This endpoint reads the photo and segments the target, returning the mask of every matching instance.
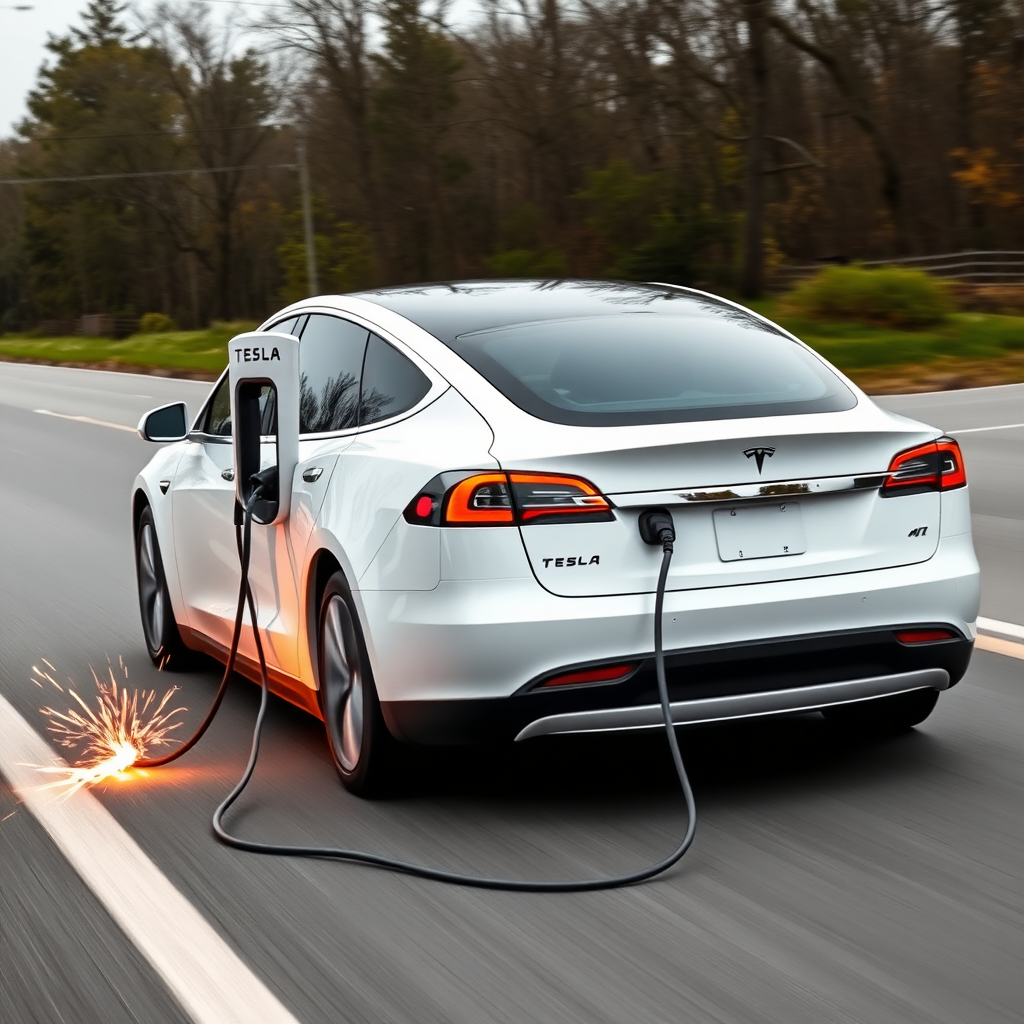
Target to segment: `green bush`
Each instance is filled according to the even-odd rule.
[[[204,336],[218,343],[222,341],[226,344],[231,338],[243,333],[255,331],[260,324],[244,320],[228,321],[214,320],[204,333]]]
[[[512,278],[562,278],[566,272],[565,258],[557,249],[547,247],[542,249],[532,249],[520,248],[500,251],[482,261],[489,271],[497,277]]]
[[[157,312],[151,312],[143,315],[139,322],[138,329],[138,333],[147,334],[165,333],[175,331],[177,326],[172,318],[163,313]]]
[[[892,268],[869,270],[854,266],[831,266],[792,290],[785,303],[799,314],[821,320],[844,320],[911,329],[920,328],[943,322],[953,309],[953,301],[944,283],[920,271]]]

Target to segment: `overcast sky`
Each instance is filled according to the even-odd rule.
[[[48,35],[65,35],[72,24],[78,24],[89,0],[0,0],[0,137],[11,136],[14,125],[26,116],[26,96],[35,83],[39,68],[50,55],[45,48]],[[472,21],[478,7],[476,0],[456,0],[449,8],[449,14],[458,22]],[[210,7],[214,15],[226,16],[262,4],[234,3],[217,0]],[[154,7],[157,0],[143,0],[134,7],[143,12]],[[32,6],[33,10],[19,11],[11,8],[23,4]],[[126,20],[130,26],[136,21],[130,13],[126,13]]]
[[[26,116],[26,96],[35,84],[39,69],[52,55],[45,49],[48,35],[64,36],[72,25],[80,25],[89,0],[0,0],[0,138],[11,135],[16,124]],[[260,7],[263,3],[236,3],[229,0],[215,0],[210,9],[216,23],[229,16],[239,16],[250,7]],[[154,9],[157,0],[141,0],[124,13],[123,20],[132,29],[139,25],[139,14]],[[18,11],[11,7],[31,4],[32,10]]]
[[[48,33],[63,35],[72,23],[78,22],[80,12],[86,7],[86,0],[0,0],[0,136],[9,136],[15,123],[26,115],[25,99],[28,92],[34,85],[39,68],[48,54],[45,48]],[[34,9],[27,11],[12,10],[12,5],[31,4]]]

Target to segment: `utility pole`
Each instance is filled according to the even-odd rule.
[[[748,39],[747,51],[749,91],[749,120],[745,183],[745,212],[743,236],[743,259],[739,283],[739,292],[742,298],[758,298],[764,288],[764,195],[765,191],[764,166],[769,74],[767,32],[770,0],[744,0],[743,7],[745,15]]]
[[[307,265],[307,281],[311,297],[319,294],[319,289],[309,179],[305,125],[299,125],[296,136],[297,158],[300,181],[304,236]]]

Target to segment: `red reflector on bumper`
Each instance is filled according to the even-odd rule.
[[[624,678],[634,671],[636,664],[622,664],[624,665],[607,666],[574,672],[554,677],[544,682],[543,686],[547,687],[585,683],[617,681]]]
[[[937,630],[911,630],[894,632],[896,639],[905,644],[916,644],[955,639],[957,635],[947,630],[935,629]]]

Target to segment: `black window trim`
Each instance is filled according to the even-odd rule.
[[[232,444],[232,436],[210,434],[197,428],[197,424],[204,418],[216,392],[229,371],[229,367],[225,367],[221,374],[217,377],[194,419],[190,429],[186,436],[186,440],[198,443]],[[259,328],[261,332],[268,331],[279,324],[295,317],[301,317],[307,314],[300,312],[291,314],[283,318],[275,317],[270,318],[272,322]],[[264,435],[265,439],[272,436]]]
[[[450,388],[450,384],[443,378],[417,353],[390,332],[359,315],[336,307],[314,306],[295,311],[291,310],[284,318],[279,314],[268,321],[268,326],[262,326],[260,330],[268,330],[272,324],[296,315],[324,314],[351,321],[392,346],[402,355],[409,359],[428,379],[430,387],[421,400],[410,408],[389,418],[366,425],[347,428],[343,430],[313,433],[299,433],[300,442],[306,440],[321,440],[339,437],[346,437],[390,426],[418,413],[431,404]],[[365,367],[366,352],[364,349],[363,362]],[[363,383],[360,377],[360,390]]]
[[[231,444],[233,440],[231,436],[209,434],[199,429],[197,425],[204,419],[215,394],[230,370],[226,367],[216,380],[194,419],[191,428],[186,436],[186,440],[198,443]]]
[[[358,433],[385,428],[420,412],[444,394],[451,386],[434,368],[406,344],[388,331],[358,315],[335,307],[315,306],[289,311],[284,316],[280,312],[271,317],[258,329],[262,332],[270,330],[277,324],[297,316],[306,316],[316,313],[347,319],[379,337],[412,362],[428,379],[430,387],[421,400],[409,409],[388,418],[363,426],[358,426],[336,431],[313,433],[300,433],[299,440],[319,440],[353,436]],[[232,444],[232,436],[211,435],[197,429],[196,424],[202,421],[217,389],[228,372],[226,368],[213,384],[211,390],[193,421],[192,427],[187,436],[188,441],[206,444]],[[364,366],[366,354],[364,350]]]
[[[187,441],[197,443],[231,445],[233,440],[233,435],[213,435],[197,429],[195,425],[204,415],[217,389],[228,373],[227,367],[218,378],[195,418],[192,427],[186,436]],[[274,440],[274,435],[261,435],[262,442],[271,444]]]

